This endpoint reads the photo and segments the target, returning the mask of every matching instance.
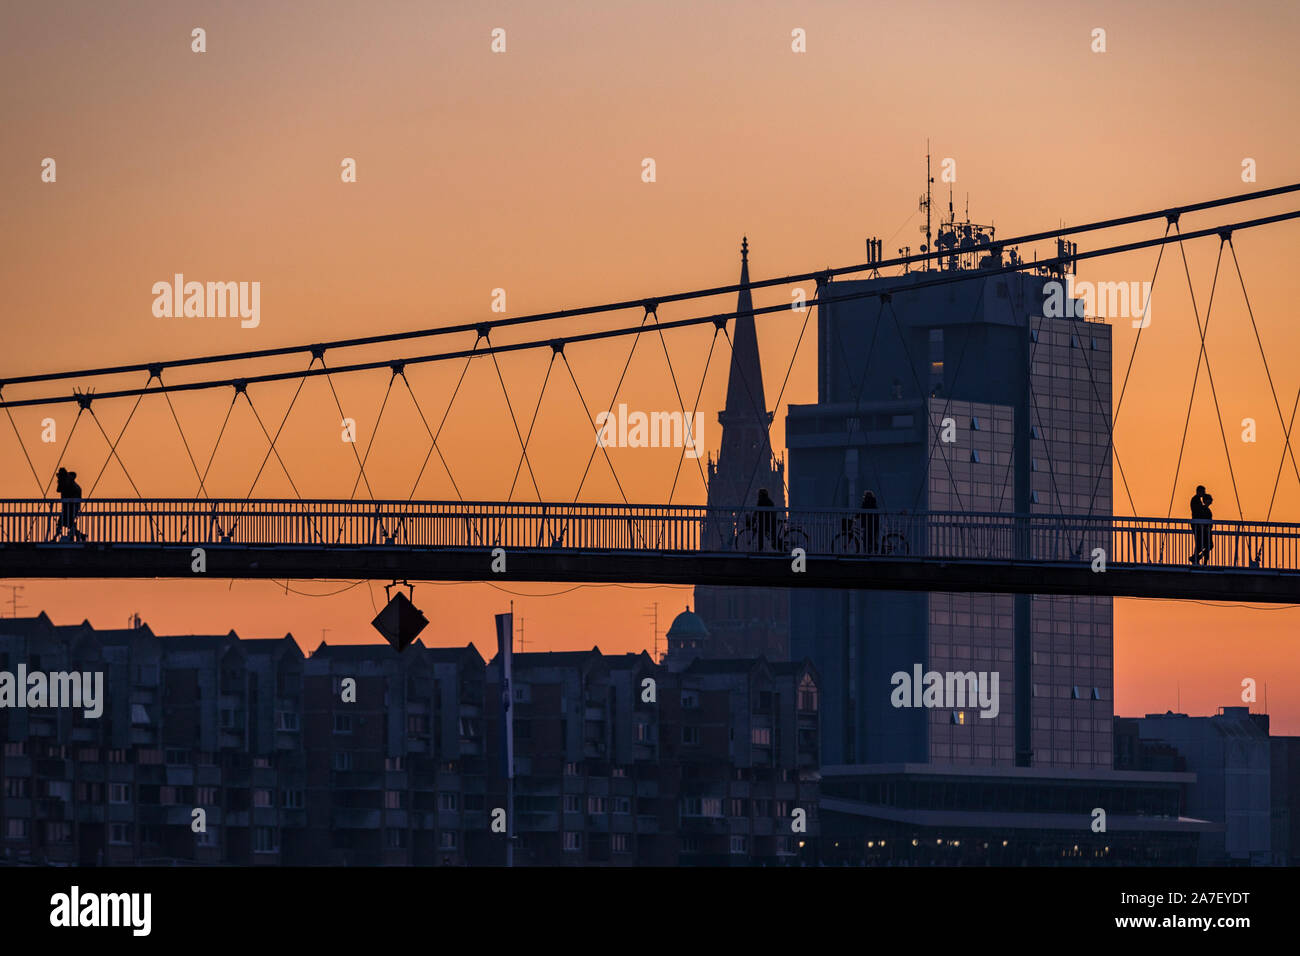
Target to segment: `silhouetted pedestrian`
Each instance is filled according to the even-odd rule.
[[[66,529],[70,539],[84,541],[87,537],[76,529],[76,523],[81,507],[82,490],[76,480],[76,474],[60,467],[57,472],[56,488],[62,500],[60,524],[57,530]]]
[[[878,512],[878,503],[873,491],[868,490],[863,493],[860,509],[860,531],[863,542],[863,550],[867,553],[877,553],[879,549],[880,537],[880,520]]]
[[[760,550],[765,547],[765,542],[771,541],[773,550],[777,550],[776,533],[775,503],[765,487],[758,490],[756,506],[756,521],[758,540]]]
[[[1207,564],[1212,545],[1212,512],[1210,506],[1213,500],[1211,495],[1206,490],[1204,485],[1197,486],[1196,493],[1190,501],[1190,508],[1194,541],[1194,550],[1189,561],[1193,564]]]

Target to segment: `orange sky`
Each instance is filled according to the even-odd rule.
[[[862,261],[866,235],[917,247],[925,142],[957,163],[956,202],[1006,236],[1296,181],[1297,8],[1270,3],[1096,3],[1066,10],[1051,4],[717,2],[585,4],[267,3],[8,4],[0,15],[0,90],[5,223],[0,239],[4,374],[256,348],[489,318],[492,289],[505,288],[510,315],[734,282],[741,234],[748,234],[753,278]],[[1242,677],[1266,683],[1277,729],[1300,733],[1300,666],[1293,641],[1300,609],[1116,601],[1116,712],[1130,714],[1174,707],[1201,714],[1238,701]],[[334,592],[348,583],[188,582],[24,582],[25,612],[118,627],[136,610],[160,633],[228,629],[252,636],[292,632],[304,642],[370,640],[376,585]],[[531,650],[591,646],[616,653],[649,645],[648,605],[659,602],[661,627],[690,600],[690,589],[423,583],[415,590],[437,644],[491,641],[491,615],[514,598]],[[1177,247],[1167,251],[1116,434],[1138,513],[1166,513],[1198,342]],[[1281,451],[1281,431],[1235,273],[1221,273],[1208,343],[1245,515],[1265,516]],[[1280,399],[1288,413],[1300,381],[1300,334],[1287,319],[1300,290],[1298,224],[1239,234],[1236,244]],[[440,443],[467,498],[505,498],[519,454],[494,369],[483,359],[472,364]],[[279,447],[304,496],[348,496],[357,472],[327,385],[319,378],[305,385]],[[571,500],[592,446],[572,384],[559,368],[548,385],[531,448],[542,498]],[[192,495],[197,485],[164,401],[143,401],[118,450],[143,495]],[[151,286],[179,271],[193,279],[261,282],[261,325],[243,330],[236,319],[155,319]],[[408,496],[428,444],[408,395],[393,393],[367,467],[377,496]],[[1203,370],[1175,513],[1201,481],[1216,491],[1216,515],[1237,517],[1224,454]],[[208,484],[213,495],[245,496],[266,446],[242,404],[218,452]],[[631,341],[571,347],[568,354],[592,414],[607,405]],[[637,409],[672,409],[676,401],[661,346],[644,339],[618,399]],[[673,451],[617,449],[611,453],[629,499],[663,501],[678,457]],[[758,319],[770,403],[775,403],[802,319],[791,312]],[[230,397],[225,391],[173,399],[196,455],[205,463]],[[343,406],[369,443],[387,372],[336,379]],[[672,333],[667,341],[688,405],[700,383],[712,328]],[[549,354],[501,357],[517,415],[532,413]],[[440,420],[460,367],[442,364],[409,372],[426,415]],[[815,338],[801,346],[772,436],[782,447],[785,404],[815,399]],[[108,449],[92,425],[82,424],[66,457],[88,492]],[[1149,281],[1155,250],[1081,266],[1079,279]],[[4,420],[0,496],[33,496],[36,487]],[[714,451],[728,354],[720,342],[699,402]],[[52,472],[59,446],[39,443],[41,410],[14,413],[41,475]],[[1203,314],[1218,243],[1202,240],[1186,249]],[[267,424],[280,421],[294,385],[256,387],[252,397]],[[1187,229],[1296,207],[1293,196],[1250,209],[1187,217]],[[1284,473],[1273,519],[1300,521],[1300,487]],[[607,467],[597,459],[581,498],[619,500]],[[422,498],[455,497],[435,458],[416,490]],[[263,497],[293,495],[273,460],[255,489]],[[699,471],[687,460],[675,501],[703,501]],[[133,495],[115,463],[95,487],[96,496]],[[468,336],[403,344],[402,355],[471,345]],[[1159,225],[1079,240],[1082,248],[1158,234]],[[664,308],[665,320],[731,307],[722,301]],[[96,406],[114,435],[131,404]],[[1127,361],[1134,330],[1115,323],[1116,360]],[[357,159],[358,183],[340,183],[342,158]],[[757,305],[790,301],[785,288],[756,293]],[[1242,418],[1257,419],[1258,443],[1240,442]],[[492,28],[507,29],[507,53],[489,51]],[[1108,53],[1090,52],[1092,28],[1106,29]],[[1258,184],[1241,182],[1242,158],[1257,160]],[[207,53],[190,52],[192,28],[207,30]],[[40,182],[42,158],[57,160],[57,183]],[[641,182],[642,158],[656,159],[657,182]],[[807,31],[807,53],[791,52],[792,29]],[[74,416],[64,406],[54,413],[62,439]],[[97,388],[143,383],[138,376],[95,381]],[[596,327],[591,321],[555,324],[547,333]],[[501,331],[502,344],[533,334]],[[536,496],[523,479],[514,497]]]

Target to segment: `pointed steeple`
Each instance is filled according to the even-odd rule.
[[[732,352],[730,365],[724,424],[734,421],[742,426],[754,421],[766,433],[768,421],[749,282],[747,236],[742,238],[742,260],[736,318],[732,334]]]
[[[748,273],[748,244],[746,236],[742,241],[741,277],[735,319],[730,336],[732,347],[725,408],[718,415],[722,430],[717,461],[709,463],[708,503],[718,506],[731,507],[752,502],[760,488],[766,488],[778,506],[784,506],[783,465],[775,459],[770,445],[768,431],[772,416],[767,410]]]

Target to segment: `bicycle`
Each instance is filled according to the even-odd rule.
[[[862,528],[858,522],[850,518],[844,518],[841,524],[841,531],[832,540],[832,551],[847,553],[864,553],[866,545]],[[874,554],[909,554],[910,550],[906,537],[899,532],[887,532],[881,536],[874,549],[866,552]]]
[[[746,517],[744,524],[737,529],[734,538],[735,549],[743,551],[765,551],[770,543],[774,552],[789,552],[796,548],[803,548],[807,550],[808,536],[800,526],[791,524],[787,518],[783,518],[774,520],[770,536],[764,536],[761,523],[753,513]]]

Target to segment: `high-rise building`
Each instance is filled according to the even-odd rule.
[[[753,508],[760,490],[766,490],[777,509],[786,506],[784,462],[774,454],[770,442],[770,425],[774,414],[767,409],[748,273],[748,237],[742,240],[740,286],[731,341],[731,357],[725,408],[719,414],[721,440],[717,459],[708,461],[708,506],[720,509]],[[720,658],[747,658],[763,656],[775,661],[789,659],[789,593],[778,589],[699,586],[695,588],[695,610],[707,627],[707,640],[694,656]]]
[[[1111,514],[1111,337],[1109,325],[1043,306],[1066,285],[1066,269],[992,274],[1004,256],[959,251],[989,240],[982,227],[950,221],[940,226],[939,247],[955,250],[932,268],[897,277],[834,281],[818,294],[839,300],[819,306],[818,402],[790,408],[787,424],[791,507],[857,507],[869,489],[882,512]],[[792,597],[791,653],[812,659],[823,677],[823,752],[826,763],[908,762],[1002,767],[1109,768],[1112,763],[1112,614],[1110,597],[799,590]],[[966,708],[898,707],[891,675],[917,667],[929,671],[998,675],[997,714]],[[1092,542],[1061,534],[1062,555],[1084,559]],[[899,552],[910,548],[903,534],[874,545]],[[895,290],[887,297],[843,298],[885,288]]]

